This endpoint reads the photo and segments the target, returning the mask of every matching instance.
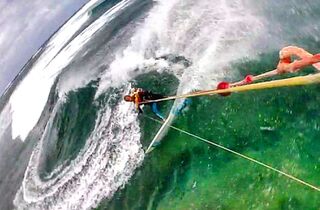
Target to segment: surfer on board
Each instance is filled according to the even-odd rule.
[[[124,96],[124,100],[128,102],[133,102],[135,105],[136,110],[140,113],[144,113],[143,112],[140,106],[141,105],[140,103],[147,100],[155,100],[163,98],[163,96],[159,94],[155,94],[150,91],[143,90],[142,88],[132,88],[130,92],[130,95],[126,95]],[[153,113],[163,120],[164,121],[165,119],[158,109],[157,103],[150,103],[151,108]]]

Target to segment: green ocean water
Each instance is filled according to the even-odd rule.
[[[176,64],[184,64],[184,55],[195,67],[211,56],[210,51],[221,53],[219,57],[212,56],[212,65],[224,61],[224,55],[235,55],[243,58],[230,64],[232,74],[224,79],[228,81],[242,80],[247,73],[255,75],[275,68],[278,60],[278,50],[287,45],[297,45],[317,54],[320,48],[318,23],[319,7],[317,2],[281,1],[243,1],[244,5],[233,5],[236,1],[227,2],[225,11],[231,14],[226,32],[219,38],[220,28],[226,25],[210,25],[211,21],[220,20],[220,8],[218,2],[202,1],[198,3],[183,1],[177,5],[167,2],[173,8],[165,12],[168,20],[156,26],[165,35],[148,43],[148,37],[143,28],[150,28],[149,10],[159,2],[142,0],[122,11],[111,22],[105,21],[105,25],[66,67],[55,85],[51,87],[51,94],[64,93],[63,100],[59,101],[57,95],[50,95],[39,122],[25,142],[11,141],[11,127],[6,132],[9,151],[0,146],[9,161],[4,165],[0,183],[1,192],[5,192],[0,203],[13,208],[12,200],[18,195],[20,199],[15,208],[32,209],[61,208],[70,204],[70,200],[75,202],[70,208],[89,208],[98,205],[97,209],[142,209],[297,209],[320,209],[320,193],[267,169],[172,129],[167,134],[159,147],[145,157],[140,167],[134,168],[140,160],[129,147],[122,147],[123,136],[130,135],[133,127],[129,125],[123,129],[125,135],[119,134],[118,119],[126,120],[126,115],[116,109],[127,86],[127,81],[123,80],[120,86],[108,88],[96,99],[97,91],[102,88],[113,62],[127,65],[127,56],[124,60],[113,57],[115,52],[126,52],[126,47],[139,46],[139,41],[134,42],[135,37],[141,37],[145,59],[166,60],[169,68]],[[320,186],[319,175],[320,161],[319,85],[255,91],[233,94],[229,97],[207,96],[192,99],[192,104],[175,119],[172,125],[256,159],[297,177],[316,186]],[[143,73],[131,81],[132,85],[165,95],[175,95],[180,82],[169,72],[158,73],[150,71],[144,62],[126,72],[114,71],[125,77]],[[147,117],[157,118],[146,105],[145,112],[137,118],[142,135],[140,140],[145,150],[161,125]],[[82,32],[110,9],[122,0],[103,1],[88,12],[90,18],[69,41],[87,34]],[[119,166],[114,158],[124,153],[131,156],[125,168],[113,177],[112,172]],[[157,57],[157,48],[161,46],[162,38],[169,41],[171,56]],[[89,83],[82,83],[83,73],[89,71],[97,73]],[[161,111],[168,116],[173,101],[159,104]],[[283,78],[311,73],[315,70],[309,66],[301,73],[276,77]],[[163,10],[150,11],[163,20]],[[42,150],[38,158],[31,159],[30,154]],[[194,23],[190,29],[185,31],[184,23]],[[29,65],[30,69],[38,62],[36,57]],[[116,113],[106,118],[109,108]],[[119,175],[127,175],[131,177],[128,182]],[[58,52],[63,52],[72,45],[66,45]],[[65,93],[64,87],[68,90],[74,84],[78,85]],[[117,139],[116,144],[103,144]],[[37,142],[41,142],[41,147],[33,147]],[[200,32],[210,31],[208,37]],[[173,39],[180,34],[182,39]],[[16,194],[19,188],[25,190]],[[189,13],[206,15],[194,16]],[[254,35],[261,29],[262,34]],[[117,183],[124,184],[118,189]],[[106,135],[109,131],[115,136]],[[237,51],[239,46],[244,48]]]
[[[96,90],[95,82],[92,82],[86,86],[75,91],[71,91],[65,96],[66,98],[65,102],[61,105],[54,118],[53,123],[54,130],[47,135],[48,139],[48,145],[43,157],[43,166],[40,170],[41,177],[45,179],[46,175],[50,174],[57,166],[62,165],[70,164],[70,161],[76,158],[94,128],[95,120],[99,109],[98,104],[93,103]]]
[[[143,164],[123,189],[119,190],[111,201],[104,202],[98,209],[269,209],[319,209],[320,203],[320,194],[316,191],[260,166],[226,152],[171,129],[158,148],[146,156]],[[190,107],[186,110],[175,120],[174,125],[182,129],[254,158],[315,185],[319,187],[320,159],[320,125],[318,104],[320,87],[316,85],[246,92],[224,97],[213,96],[194,98]],[[225,78],[229,80],[240,80],[246,74],[256,74],[272,69],[276,64],[278,52],[267,53],[254,60],[242,60],[232,66],[240,73],[234,78]],[[147,82],[137,78],[136,83],[145,88],[155,89],[162,93],[175,91],[177,81],[173,76],[163,75],[154,76],[150,75],[144,78]],[[140,115],[140,123],[142,127],[143,135],[142,140],[145,148],[161,125]],[[160,104],[162,110],[168,112],[171,104]],[[306,68],[300,75],[312,72],[313,68]],[[146,108],[145,115],[152,116],[151,112]]]

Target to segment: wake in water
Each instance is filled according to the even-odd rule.
[[[166,0],[161,1],[125,0],[116,2],[104,13],[95,20],[90,19],[91,10],[99,1],[91,1],[66,23],[49,41],[43,52],[32,67],[28,74],[15,89],[1,113],[1,122],[0,136],[4,136],[5,131],[9,126],[12,130],[12,139],[27,141],[35,136],[30,135],[34,129],[41,130],[27,166],[21,185],[14,199],[14,205],[19,209],[89,209],[98,205],[103,198],[111,198],[117,190],[125,185],[143,160],[144,155],[140,141],[141,133],[137,120],[137,114],[133,112],[132,106],[121,101],[121,97],[128,91],[130,82],[138,76],[154,71],[170,73],[179,79],[178,93],[188,92],[194,89],[210,89],[219,79],[233,76],[229,64],[247,56],[254,56],[259,36],[265,32],[262,21],[250,13],[249,6],[238,0],[229,1],[219,0],[215,1],[207,0],[196,1]],[[47,165],[45,160],[50,159],[50,152],[54,151],[58,144],[64,144],[60,137],[63,129],[71,131],[77,127],[63,127],[59,120],[63,121],[65,116],[60,116],[62,108],[70,99],[70,94],[76,92],[81,88],[90,86],[92,81],[97,81],[93,86],[95,96],[90,99],[91,106],[96,108],[96,119],[91,130],[82,134],[88,136],[76,155],[68,156],[45,173],[41,173]],[[37,127],[44,118],[45,111],[49,112],[46,122],[42,128]],[[50,96],[56,98],[53,104],[48,105]],[[167,55],[173,55],[174,58],[185,58],[182,63]],[[74,107],[81,106],[80,98]],[[111,90],[118,90],[113,95]],[[64,136],[66,141],[71,136]],[[182,64],[187,61],[188,65]]]
[[[92,207],[92,202],[96,203],[103,198],[110,198],[115,191],[126,183],[131,176],[135,168],[140,164],[143,159],[143,152],[139,141],[140,137],[140,131],[136,121],[135,114],[132,113],[131,107],[124,103],[120,103],[116,108],[112,109],[108,108],[100,110],[96,121],[96,125],[81,151],[73,161],[62,169],[56,168],[60,172],[53,178],[45,180],[41,180],[38,173],[38,168],[41,156],[44,141],[53,140],[52,137],[45,140],[47,131],[52,135],[52,131],[46,130],[41,141],[37,145],[34,150],[30,159],[28,168],[26,170],[22,188],[18,192],[15,202],[19,208],[56,209],[86,209]],[[51,120],[49,122],[48,129],[50,129]],[[58,173],[55,170],[51,173]]]

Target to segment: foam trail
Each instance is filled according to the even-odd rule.
[[[37,168],[40,161],[41,151],[41,144],[39,144],[33,153],[25,175],[22,187],[16,197],[15,204],[19,209],[29,208],[44,209],[89,209],[97,205],[102,198],[110,198],[118,188],[128,181],[136,167],[139,166],[143,158],[142,146],[140,143],[140,130],[136,122],[136,115],[132,113],[132,108],[130,104],[123,102],[112,112],[108,109],[100,111],[100,116],[96,122],[96,126],[85,146],[75,160],[61,172],[58,176],[51,180],[45,181],[41,181],[38,175]],[[132,135],[125,135],[128,131]],[[118,130],[121,132],[114,132]]]

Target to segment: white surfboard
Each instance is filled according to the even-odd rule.
[[[163,138],[167,133],[170,128],[170,126],[177,115],[179,113],[175,110],[180,109],[181,105],[184,103],[185,99],[177,99],[174,103],[173,107],[172,107],[168,117],[166,119],[157,133],[154,137],[147,149],[146,152],[146,153],[150,153],[155,147],[159,145]]]
[[[159,129],[157,133],[154,137],[152,141],[148,147],[146,151],[146,153],[148,153],[152,151],[157,145],[159,145],[162,139],[167,133],[173,120],[176,115],[170,112],[169,116],[167,117],[165,121],[162,125],[160,129]]]

